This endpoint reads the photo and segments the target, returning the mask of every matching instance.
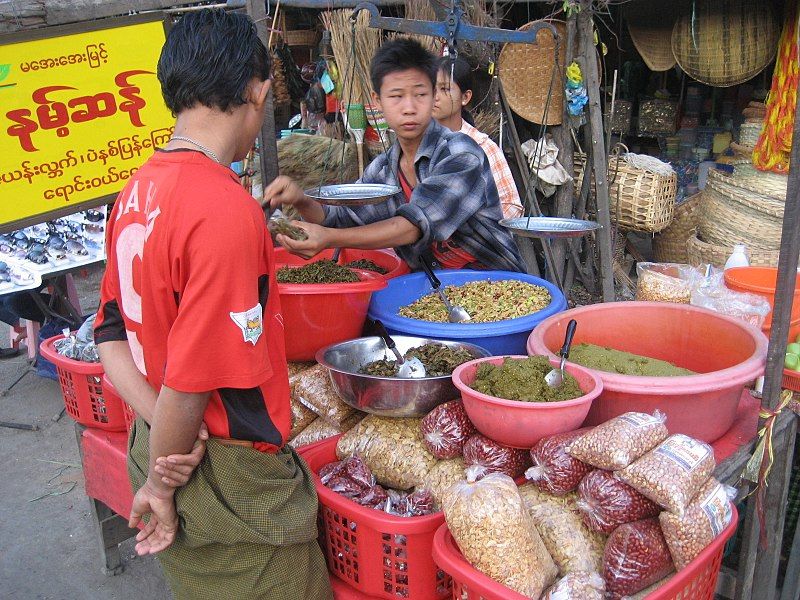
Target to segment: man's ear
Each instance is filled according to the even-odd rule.
[[[265,102],[272,82],[269,79],[264,81],[259,81],[252,87],[253,101],[257,108],[261,108]]]
[[[379,95],[374,91],[372,91],[371,94],[372,99],[373,103],[377,105],[379,109],[383,110],[382,109],[382,107]]]

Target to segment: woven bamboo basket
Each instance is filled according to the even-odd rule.
[[[314,47],[319,41],[319,32],[315,30],[292,30],[283,32],[284,41],[291,47]]]
[[[657,233],[669,226],[673,218],[674,204],[677,188],[677,175],[663,176],[631,167],[623,158],[617,157],[609,160],[609,194],[611,218],[620,228],[647,233]],[[578,152],[574,155],[575,181],[576,189],[580,191],[586,160],[585,154]]]
[[[739,144],[745,147],[754,148],[760,136],[763,126],[763,122],[759,123],[743,123],[740,127],[739,140]]]
[[[674,26],[671,39],[673,53],[682,70],[697,81],[718,87],[727,87],[746,82],[764,69],[776,56],[779,33],[779,25],[768,2],[761,0],[697,0],[695,8],[682,14]]]
[[[734,167],[734,173],[731,180],[736,186],[771,198],[785,203],[788,183],[788,175],[761,171],[755,168],[751,161],[739,163]]]
[[[564,78],[566,54],[566,27],[563,21],[549,21],[557,30],[559,37],[559,47],[557,71],[553,79],[553,73],[555,54],[555,39],[548,29],[538,31],[537,44],[505,44],[498,58],[498,70],[503,89],[512,110],[522,118],[535,123],[542,123],[545,119],[545,108],[547,108],[546,125],[558,125],[562,123],[565,82]],[[534,24],[533,22],[520,27],[519,31],[528,31]],[[548,107],[547,103],[552,80],[552,91]]]
[[[686,245],[688,256],[688,263],[694,266],[709,264],[722,269],[733,250],[733,245],[727,246],[712,244],[704,241],[694,235],[688,239]],[[777,267],[780,250],[765,250],[754,248],[748,248],[750,266],[766,266]]]
[[[652,5],[632,2],[625,5],[624,14],[633,43],[647,66],[653,71],[666,71],[675,66],[676,60],[671,47],[672,30],[680,12],[680,3],[673,1],[659,5],[658,10],[654,10]]]
[[[769,250],[779,250],[781,238],[784,203],[780,201],[737,186],[732,178],[727,177],[719,171],[711,170],[704,194],[705,198],[698,227],[698,233],[706,242],[722,246],[732,246],[737,243],[744,243],[750,248]]]
[[[694,236],[699,220],[703,194],[699,193],[690,197],[675,207],[673,221],[668,227],[654,236],[652,244],[654,258],[657,262],[688,263],[687,240]]]

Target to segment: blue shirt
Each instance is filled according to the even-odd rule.
[[[449,240],[474,256],[486,269],[525,272],[525,266],[512,235],[497,222],[503,217],[497,191],[486,154],[471,138],[459,132],[452,132],[432,119],[425,133],[414,160],[417,184],[408,203],[402,191],[382,203],[356,207],[323,206],[326,216],[322,225],[335,228],[355,227],[402,216],[420,229],[422,236],[413,244],[395,248],[397,254],[413,268],[419,268],[418,257],[429,249],[433,243]],[[367,183],[382,183],[400,186],[397,174],[402,150],[396,141],[389,150],[376,158],[366,169],[361,181]]]

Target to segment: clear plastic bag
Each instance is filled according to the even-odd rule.
[[[617,474],[620,479],[663,508],[681,516],[689,503],[712,474],[716,466],[713,449],[707,444],[681,434],[673,434],[653,450]]]
[[[334,390],[330,381],[330,377],[327,369],[319,364],[297,374],[291,384],[292,398],[301,403],[331,424],[339,426],[353,414],[355,409],[344,403]]]
[[[504,446],[480,434],[475,434],[467,440],[464,446],[463,453],[468,478],[480,479],[490,473],[503,473],[513,478],[519,477],[530,464],[530,456],[528,451]]]
[[[641,301],[667,302],[689,304],[692,296],[692,289],[702,277],[702,273],[695,267],[689,265],[673,263],[661,263],[639,262],[637,266],[637,279],[636,300]]]
[[[770,303],[764,298],[755,294],[746,293],[730,290],[724,285],[724,275],[720,272],[704,280],[692,290],[691,304],[742,320],[760,329],[771,309]]]
[[[730,523],[732,519],[731,501],[736,497],[736,489],[719,483],[716,479],[710,478],[702,487],[692,502],[686,508],[682,517],[663,511],[659,518],[664,535],[676,568],[678,572],[698,556]]]
[[[316,418],[304,429],[288,442],[291,447],[296,448],[321,441],[345,432],[356,426],[365,415],[360,412],[354,412],[349,419],[344,422],[340,425],[333,425],[320,418]]]
[[[578,495],[577,508],[580,512],[584,523],[592,530],[609,534],[620,525],[627,523],[658,516],[661,511],[660,507],[625,483],[616,478],[612,472],[600,470],[595,470],[588,474],[581,482],[578,488]]]
[[[433,496],[435,508],[440,508],[446,490],[452,485],[465,479],[465,464],[462,457],[458,457],[452,459],[440,461],[426,474],[420,488],[429,490]]]
[[[292,426],[289,438],[290,440],[294,439],[297,435],[308,427],[317,417],[315,413],[307,408],[298,401],[293,398],[290,401],[291,414],[292,418]]]
[[[571,444],[567,450],[571,456],[600,469],[617,470],[624,468],[654,448],[667,438],[666,416],[657,409],[652,416],[646,413],[630,412],[614,418],[594,428],[580,437]]]
[[[476,431],[468,416],[461,400],[453,400],[440,405],[434,409],[423,418],[421,424],[423,439],[426,447],[433,456],[440,460],[450,459],[461,455],[465,443]]]
[[[525,473],[525,477],[542,490],[555,495],[562,495],[575,490],[583,477],[592,470],[591,466],[571,456],[565,449],[590,429],[585,428],[544,438],[535,444],[530,453],[533,464]]]
[[[549,554],[520,496],[515,483],[510,477],[499,473],[491,473],[479,481],[465,481],[454,484],[446,492],[443,504],[445,518],[449,529],[466,560],[474,567],[499,583],[527,597],[537,599],[545,589],[556,580],[557,568]]]
[[[634,594],[662,579],[674,569],[671,556],[657,518],[652,518],[622,525],[611,534],[605,547],[603,573],[606,584],[606,599],[611,600],[619,600],[623,597]]]
[[[596,572],[573,572],[564,576],[543,595],[542,600],[604,600],[605,592],[605,583],[601,575]]]

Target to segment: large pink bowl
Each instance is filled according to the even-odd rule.
[[[554,357],[562,344],[567,324],[573,317],[578,323],[573,344],[590,343],[667,361],[699,373],[691,376],[667,377],[649,377],[622,375],[610,372],[594,371],[604,382],[603,392],[593,404],[586,421],[586,425],[596,425],[628,411],[654,412],[657,408],[667,415],[667,426],[671,433],[682,433],[710,443],[722,436],[732,425],[744,386],[762,375],[766,359],[767,340],[758,329],[741,321],[702,308],[680,304],[645,302],[615,302],[582,307],[557,314],[541,322],[530,335],[527,346],[529,354],[546,354]]]
[[[585,395],[572,400],[557,402],[527,402],[507,400],[483,394],[471,388],[479,365],[485,361],[495,365],[501,364],[508,358],[527,358],[523,356],[501,356],[477,359],[463,364],[456,368],[452,376],[453,382],[460,391],[463,403],[470,420],[483,435],[504,445],[520,448],[530,448],[542,438],[579,428],[585,419],[593,401],[603,390],[602,380],[590,370],[573,364],[566,365],[566,371],[576,378]],[[555,367],[561,362],[555,359],[550,362]]]

